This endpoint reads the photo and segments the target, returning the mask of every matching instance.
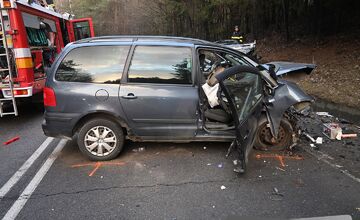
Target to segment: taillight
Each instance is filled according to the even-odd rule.
[[[48,87],[44,87],[43,91],[44,101],[44,106],[49,107],[55,107],[56,105],[56,98],[55,93],[53,89]]]
[[[28,90],[26,89],[21,89],[19,90],[14,90],[13,92],[15,97],[16,96],[21,96],[28,95]]]
[[[5,0],[1,1],[1,8],[8,8],[6,9],[10,8],[14,8],[15,4],[14,5],[14,0]]]

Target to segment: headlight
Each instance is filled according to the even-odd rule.
[[[293,106],[295,110],[299,113],[302,113],[309,110],[311,105],[311,102],[307,101],[305,102],[303,102],[297,103]]]

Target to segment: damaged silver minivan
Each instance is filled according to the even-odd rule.
[[[173,142],[214,141],[231,142],[229,153],[233,150],[238,153],[239,171],[244,173],[250,151],[254,146],[261,149],[273,147],[290,148],[296,136],[296,121],[298,116],[308,109],[313,99],[302,91],[296,84],[277,79],[275,69],[258,64],[242,53],[220,45],[201,40],[186,38],[150,36],[112,36],[86,39],[68,45],[57,58],[48,74],[44,96],[45,111],[43,126],[44,133],[49,136],[58,137],[76,138],[81,151],[91,160],[109,160],[117,157],[123,147],[125,138],[134,141],[168,141]]]

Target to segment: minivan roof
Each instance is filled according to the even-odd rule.
[[[106,42],[113,41],[129,42],[142,41],[150,42],[152,41],[157,42],[161,41],[162,42],[171,42],[188,43],[196,45],[210,45],[217,46],[219,45],[205,40],[190,38],[185,37],[163,36],[138,35],[115,35],[113,36],[104,36],[89,38],[84,39],[74,42],[74,44],[98,42],[101,42],[108,41]]]

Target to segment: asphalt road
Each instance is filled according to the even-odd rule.
[[[270,152],[253,152],[246,175],[240,176],[233,172],[232,158],[228,159],[224,156],[228,146],[226,143],[193,143],[187,144],[157,143],[135,143],[127,142],[124,152],[115,160],[105,163],[90,162],[80,154],[75,142],[56,139],[47,139],[41,131],[42,109],[24,105],[20,117],[9,117],[0,119],[0,192],[3,187],[32,155],[42,145],[43,151],[25,172],[20,169],[22,175],[0,201],[0,217],[17,216],[18,219],[173,219],[225,219],[232,216],[249,217],[297,218],[336,215],[350,215],[355,219],[360,219],[360,187],[359,177],[347,172],[344,167],[336,167],[336,161],[325,160],[318,154],[309,154],[300,148],[296,153],[299,157],[284,158],[283,163]],[[17,141],[5,146],[1,143],[17,136],[21,137]],[[138,151],[140,147],[145,147],[145,151]],[[60,152],[52,154],[54,149]]]

